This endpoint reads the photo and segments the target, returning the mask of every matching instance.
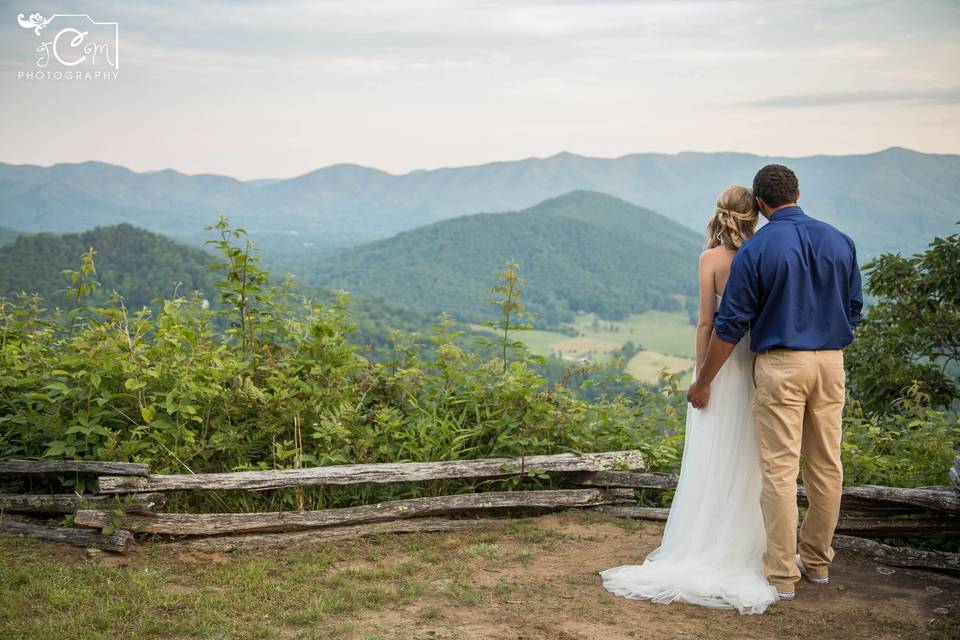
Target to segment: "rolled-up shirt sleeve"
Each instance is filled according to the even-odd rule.
[[[850,274],[849,291],[848,319],[851,329],[856,328],[860,323],[862,319],[863,296],[862,289],[861,275],[857,260],[855,248],[853,248],[852,265]]]
[[[726,342],[737,344],[748,331],[759,307],[759,298],[757,268],[755,261],[746,250],[741,249],[733,260],[729,277],[713,325],[717,335]]]

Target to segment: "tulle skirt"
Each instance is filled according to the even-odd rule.
[[[685,442],[680,477],[660,546],[648,555],[642,564],[615,567],[600,572],[605,588],[617,595],[660,603],[679,601],[715,608],[735,608],[742,614],[759,614],[778,599],[776,589],[768,584],[761,564],[766,542],[760,505],[761,475],[758,452],[752,425],[752,356],[746,336],[737,346],[712,383],[710,401],[703,411],[687,407]]]

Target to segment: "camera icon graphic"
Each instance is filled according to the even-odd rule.
[[[47,18],[36,12],[26,18],[23,13],[18,15],[18,22],[21,27],[32,30],[41,40],[35,51],[39,54],[36,63],[37,67],[46,68],[52,65],[68,69],[94,67],[119,69],[119,26],[117,22],[100,22],[93,20],[88,14],[54,14]]]

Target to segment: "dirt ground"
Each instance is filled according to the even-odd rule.
[[[658,545],[663,528],[661,523],[645,523],[632,533],[613,522],[578,523],[568,517],[546,516],[539,522],[576,536],[559,546],[554,552],[543,555],[521,570],[511,570],[505,578],[528,586],[523,604],[506,605],[497,613],[502,622],[510,621],[516,624],[517,634],[478,625],[475,637],[506,638],[551,638],[575,640],[698,638],[709,639],[732,638],[943,638],[960,637],[960,579],[929,572],[890,568],[841,553],[831,569],[831,584],[823,586],[800,582],[795,601],[779,603],[763,616],[742,616],[734,611],[708,609],[680,603],[664,605],[615,597],[604,590],[596,572],[611,566],[639,562]],[[548,585],[540,595],[536,586],[538,582]],[[471,620],[458,620],[458,625],[478,624]]]
[[[734,639],[935,639],[960,638],[960,578],[924,571],[889,568],[840,551],[831,571],[831,585],[821,586],[800,582],[796,601],[775,604],[764,616],[742,616],[731,610],[715,610],[684,604],[662,605],[612,596],[603,588],[597,572],[608,567],[639,562],[658,544],[663,529],[660,523],[634,523],[585,512],[567,512],[528,519],[525,531],[493,530],[407,535],[403,541],[377,539],[342,544],[334,569],[371,569],[422,559],[426,551],[439,556],[418,577],[426,586],[414,597],[369,610],[354,611],[342,635],[332,632],[321,636],[355,639],[471,640],[476,639],[505,640]],[[131,557],[103,556],[93,562],[135,567],[162,559],[183,565],[201,567],[242,562],[244,557],[199,552],[177,553],[156,545],[143,547]],[[303,630],[279,625],[273,628],[279,638],[304,638]],[[66,562],[85,562],[82,551],[58,546]],[[470,584],[472,596],[450,599],[453,584]],[[456,574],[443,570],[447,562],[457,562]]]
[[[774,638],[784,640],[796,638],[829,639],[960,638],[960,579],[929,572],[890,568],[841,553],[831,570],[831,584],[824,586],[800,583],[795,601],[779,603],[764,615],[742,616],[731,610],[716,610],[680,603],[664,605],[612,596],[603,588],[597,572],[608,567],[640,561],[658,545],[663,528],[661,523],[644,523],[631,533],[613,521],[579,522],[573,514],[538,517],[537,526],[554,528],[568,535],[552,551],[541,554],[525,567],[482,566],[476,574],[478,581],[490,585],[503,581],[512,586],[512,598],[490,610],[461,608],[445,611],[443,624],[420,626],[413,638],[475,638],[512,640],[721,639]],[[376,628],[388,633],[409,627],[414,621],[406,611],[395,611]]]

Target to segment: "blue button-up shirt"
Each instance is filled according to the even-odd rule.
[[[852,342],[854,329],[861,319],[862,299],[861,280],[853,241],[834,227],[808,216],[796,205],[775,211],[769,222],[743,244],[733,260],[730,273],[714,323],[717,336],[736,345],[749,329],[751,333],[751,351],[758,352],[780,347],[801,350],[840,349]]]

